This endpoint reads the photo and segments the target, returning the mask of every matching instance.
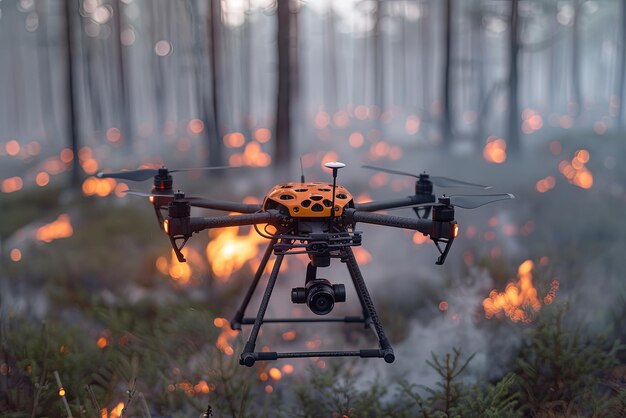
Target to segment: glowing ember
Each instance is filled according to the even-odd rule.
[[[492,136],[488,138],[483,151],[483,156],[486,161],[499,164],[504,162],[506,159],[506,143],[503,139]]]
[[[483,301],[483,306],[486,318],[489,319],[495,316],[500,318],[504,315],[514,322],[521,322],[529,323],[532,319],[533,314],[539,311],[541,307],[541,302],[537,296],[537,290],[534,286],[531,272],[535,264],[530,260],[526,260],[518,267],[518,279],[516,283],[509,283],[503,293],[493,289],[488,298]],[[558,287],[558,281],[553,281],[551,289],[544,299],[544,303],[552,303]]]
[[[412,240],[414,244],[419,245],[429,242],[430,239],[429,236],[424,234],[420,232],[414,232]]]
[[[216,341],[216,347],[221,351],[227,355],[231,357],[234,353],[234,349],[231,345],[231,342],[235,339],[238,334],[238,331],[232,330],[228,324],[227,320],[223,318],[216,318],[214,321],[214,325],[222,330]]]
[[[13,262],[17,262],[21,260],[22,258],[22,254],[20,250],[16,248],[13,248],[10,252],[10,257]]]
[[[589,161],[590,155],[588,151],[583,149],[577,151],[571,161],[563,160],[559,165],[559,170],[568,180],[572,184],[584,189],[588,189],[592,187],[593,183],[593,175],[585,165]]]
[[[65,214],[61,214],[56,220],[39,228],[36,233],[36,238],[41,241],[49,243],[56,239],[65,238],[70,237],[73,233],[73,229],[71,224],[69,215]]]
[[[211,268],[218,281],[226,281],[234,271],[238,270],[247,262],[255,258],[259,251],[259,246],[267,240],[257,234],[253,227],[250,229],[247,235],[239,235],[239,227],[232,227],[219,230],[213,230],[209,232],[211,240],[206,248],[206,255],[211,264]],[[258,229],[263,230],[264,225],[260,225]]]
[[[536,190],[541,193],[544,193],[553,188],[554,188],[555,184],[555,180],[553,176],[547,176],[547,177],[538,181],[535,186]]]
[[[23,186],[23,181],[20,177],[16,176],[14,177],[8,178],[2,181],[1,186],[1,188],[2,192],[6,193],[10,193],[21,190]]]
[[[105,349],[103,348],[107,347],[108,343],[107,339],[104,337],[100,337],[97,341],[97,346],[101,349]]]
[[[157,270],[165,275],[169,275],[172,280],[181,284],[185,284],[189,282],[193,274],[192,266],[203,268],[204,267],[204,263],[199,252],[192,247],[186,247],[181,251],[187,260],[184,264],[179,262],[174,251],[171,251],[170,260],[169,262],[165,256],[158,257],[156,261]]]
[[[123,183],[118,184],[116,180],[111,178],[106,178],[102,179],[94,177],[87,177],[82,184],[82,191],[85,196],[92,196],[96,195],[100,197],[105,197],[113,193],[119,196],[123,194],[123,190],[127,190],[129,188]]]
[[[271,368],[269,371],[269,376],[274,380],[280,380],[282,377],[282,372],[277,368]]]

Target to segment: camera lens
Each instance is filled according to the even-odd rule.
[[[331,312],[334,306],[334,297],[332,293],[332,289],[329,289],[329,286],[325,285],[319,285],[310,289],[308,301],[307,303],[312,312],[318,315],[325,315]]]

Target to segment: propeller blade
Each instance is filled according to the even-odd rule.
[[[487,189],[491,188],[493,186],[488,186],[467,182],[446,177],[438,176],[428,176],[434,185],[445,188],[458,187],[476,188]]]
[[[472,209],[491,203],[502,200],[506,200],[515,199],[514,195],[509,193],[500,193],[502,194],[478,195],[455,195],[447,196],[450,200],[450,205],[466,209]],[[396,210],[410,208],[416,208],[440,206],[442,203],[435,202],[433,203],[427,203],[387,209],[388,210]]]
[[[131,190],[127,190],[123,193],[130,195],[138,196],[143,197],[157,197],[170,198],[174,198],[174,194],[155,194],[140,192]]]
[[[140,169],[136,170],[132,170],[116,172],[108,172],[110,173],[101,172],[97,173],[95,177],[102,178],[111,178],[122,179],[132,181],[144,181],[154,176],[158,173],[158,169]]]
[[[430,176],[429,174],[429,179],[434,185],[445,188],[456,187],[462,187],[475,188],[488,189],[492,187],[463,181],[441,176]],[[367,165],[361,166],[364,168],[395,174],[413,177],[419,179],[420,175],[415,174],[402,171]]]
[[[368,165],[362,165],[362,168],[364,168],[394,174],[403,175],[412,177],[417,178],[419,179],[419,175],[417,175],[410,173],[402,171],[389,169],[385,168],[372,166]]]
[[[452,205],[463,208],[468,209],[472,209],[494,202],[502,200],[508,200],[516,198],[513,194],[509,193],[500,193],[502,194],[480,195],[456,195],[450,196],[450,201]]]

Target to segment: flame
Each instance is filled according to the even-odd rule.
[[[486,161],[499,164],[504,162],[506,159],[506,142],[501,138],[490,136],[488,139],[483,151],[483,156]]]
[[[555,184],[555,180],[553,176],[548,176],[542,179],[541,179],[536,183],[535,187],[538,192],[543,193],[544,193],[553,188],[554,188]]]
[[[518,279],[516,283],[509,283],[503,293],[496,290],[491,291],[488,298],[484,299],[483,304],[486,318],[490,320],[493,316],[502,317],[503,314],[514,322],[521,322],[529,323],[532,319],[532,315],[540,310],[542,304],[540,300],[537,296],[537,290],[534,286],[531,272],[535,264],[530,260],[526,260],[518,267]],[[544,299],[544,303],[551,303],[558,289],[558,281],[553,281],[550,292]]]
[[[94,177],[87,177],[82,184],[82,191],[85,196],[92,196],[96,195],[100,197],[105,197],[113,193],[119,196],[123,195],[123,191],[128,189],[127,185],[123,183],[118,184],[116,180],[111,178],[106,178],[102,179]]]
[[[213,230],[208,233],[211,239],[206,248],[206,255],[211,264],[211,268],[218,281],[226,281],[234,271],[238,270],[247,262],[255,258],[259,252],[259,246],[266,241],[251,227],[247,235],[239,235],[239,227],[230,227],[219,230]],[[259,229],[263,230],[264,225],[259,225]]]
[[[109,413],[106,408],[102,408],[100,412],[101,418],[119,418],[121,417],[122,411],[124,408],[124,404],[123,402],[119,402]]]
[[[204,262],[199,252],[192,247],[186,247],[181,251],[187,260],[187,262],[181,263],[178,260],[174,251],[171,251],[170,260],[169,262],[165,256],[161,256],[157,258],[156,263],[157,270],[165,275],[169,275],[171,279],[181,284],[185,284],[189,282],[192,276],[193,272],[192,266],[200,267],[204,267]]]
[[[234,349],[231,344],[238,334],[238,331],[231,329],[229,325],[227,320],[223,318],[215,318],[214,325],[222,330],[216,341],[216,347],[221,351],[227,355],[231,357],[234,353]]]
[[[48,243],[56,239],[65,238],[69,237],[73,234],[73,230],[72,226],[70,222],[70,218],[68,214],[61,214],[56,220],[39,228],[36,233],[36,238],[41,241]]]

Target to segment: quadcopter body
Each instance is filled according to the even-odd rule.
[[[352,356],[364,358],[382,358],[389,363],[394,361],[395,355],[382,326],[351,247],[362,245],[362,233],[356,229],[358,222],[417,231],[430,237],[439,252],[436,264],[443,264],[459,231],[455,216],[455,207],[474,208],[491,202],[513,198],[512,194],[434,196],[432,186],[488,188],[477,184],[441,177],[430,176],[425,173],[419,175],[370,166],[364,167],[394,174],[409,175],[416,178],[415,194],[398,199],[357,204],[348,189],[336,183],[338,170],[346,166],[342,163],[330,162],[325,165],[332,170],[333,182],[306,182],[303,174],[300,182],[278,184],[267,193],[261,205],[185,196],[181,191],[174,192],[171,173],[190,169],[169,170],[165,168],[132,170],[114,173],[99,173],[98,177],[112,177],[139,182],[154,177],[152,193],[129,191],[130,194],[148,197],[153,206],[160,226],[168,237],[179,261],[185,261],[182,249],[193,234],[207,229],[251,225],[269,242],[261,261],[242,302],[231,321],[231,328],[241,330],[243,325],[253,325],[240,358],[241,365],[251,366],[257,361],[302,357],[329,357]],[[329,322],[359,323],[372,328],[378,340],[378,347],[354,350],[285,352],[255,351],[256,343],[262,325],[268,323],[308,323]],[[292,288],[291,301],[297,304],[306,304],[315,317],[311,318],[265,318],[266,311],[279,274],[283,257],[295,254],[306,254],[309,259],[304,286]],[[360,305],[360,312],[356,315],[341,317],[329,317],[335,304],[347,301],[345,285],[332,283],[325,278],[318,276],[318,269],[330,266],[332,260],[337,260],[346,265]],[[246,317],[245,313],[272,256],[275,260],[256,317]],[[237,213],[223,216],[191,217],[191,206]],[[413,218],[376,213],[381,210],[412,207],[417,217]],[[221,169],[225,167],[209,167],[205,170]]]

